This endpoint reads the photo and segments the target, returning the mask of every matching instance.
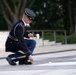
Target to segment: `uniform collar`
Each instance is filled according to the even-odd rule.
[[[25,21],[22,19],[23,22],[25,26],[27,25]]]
[[[30,26],[29,24],[25,24],[27,23],[22,19],[23,22],[25,26],[31,27]]]

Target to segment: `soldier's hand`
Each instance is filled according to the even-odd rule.
[[[30,61],[34,61],[32,54],[31,56],[30,54],[29,59]]]
[[[34,34],[30,33],[28,35],[29,39],[31,37],[33,37],[33,35]]]

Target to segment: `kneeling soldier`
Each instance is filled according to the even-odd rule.
[[[10,31],[10,32],[6,41],[5,47],[6,49],[5,48],[6,52],[13,52],[13,54],[8,55],[8,57],[6,59],[10,65],[16,65],[16,61],[19,61],[20,66],[22,64],[32,64],[32,62],[28,62],[27,60],[29,59],[31,61],[35,60],[33,58],[33,57],[28,49],[26,44],[24,40],[24,35],[26,34],[24,34],[26,31],[26,25],[31,23],[33,19],[34,19],[36,15],[33,11],[28,8],[26,8],[23,14],[23,15],[22,19],[19,20],[15,23]]]

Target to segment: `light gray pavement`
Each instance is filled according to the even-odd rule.
[[[38,54],[44,54],[49,53],[53,53],[56,52],[54,53],[59,52],[63,52],[67,50],[68,51],[70,51],[72,48],[73,52],[76,48],[76,44],[66,44],[62,45],[58,45],[46,46],[40,46],[36,47],[33,54],[37,55]],[[5,52],[4,48],[1,48],[0,51],[0,58],[2,57],[6,57],[9,53],[10,55],[10,52]]]
[[[12,74],[21,75],[76,75],[76,44],[71,44],[67,45],[60,45],[46,46],[36,47],[34,53],[33,58],[34,56],[34,61],[32,65],[22,65],[12,66],[8,64],[8,63],[5,59],[5,58],[9,53],[4,52],[4,49],[1,49],[0,52],[0,75],[11,75],[9,74],[14,75]]]

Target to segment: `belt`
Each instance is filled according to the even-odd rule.
[[[8,37],[13,40],[16,41],[18,41],[18,39],[10,35]]]

